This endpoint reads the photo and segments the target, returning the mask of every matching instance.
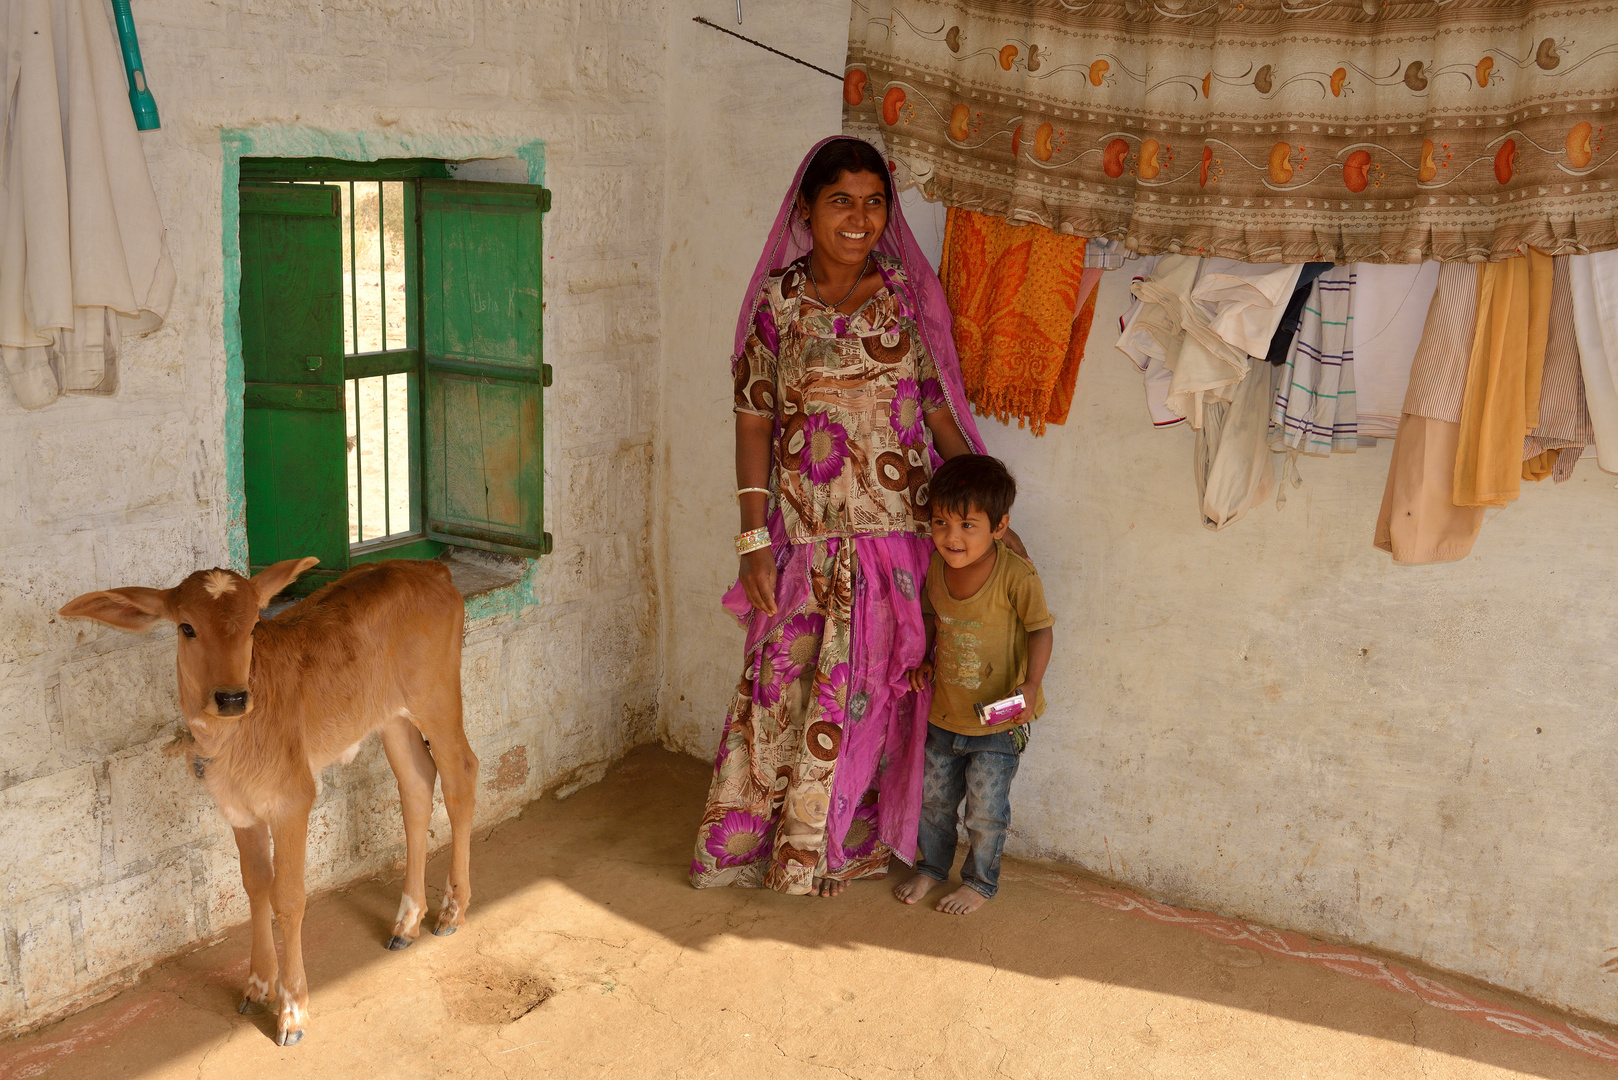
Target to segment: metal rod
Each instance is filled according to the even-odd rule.
[[[377,207],[379,258],[379,292],[382,350],[387,351],[386,292],[387,294],[386,267],[385,219],[384,200],[385,195],[383,182],[377,181]]]
[[[391,520],[391,461],[389,445],[389,422],[388,415],[390,383],[391,376],[383,376],[382,406],[383,460],[384,497],[384,535],[392,535]]]
[[[776,49],[756,40],[726,28],[710,21],[703,17],[699,16],[692,20],[765,50],[769,52],[816,71],[842,82],[844,77],[833,72]]]
[[[352,380],[354,388],[355,441],[354,462],[356,489],[356,513],[358,538],[361,543],[365,540],[363,524],[363,479],[362,456],[362,432],[359,393],[359,380]]]
[[[356,353],[360,351],[357,326],[357,254],[355,236],[355,226],[356,210],[354,181],[348,181],[349,199],[348,209],[349,223],[349,267],[350,275],[352,347],[351,352]]]

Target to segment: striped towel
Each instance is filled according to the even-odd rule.
[[[1310,298],[1304,307],[1302,323],[1289,351],[1271,411],[1272,440],[1276,446],[1308,454],[1353,453],[1357,448],[1357,421],[1353,368],[1353,291],[1355,275],[1351,267],[1336,267],[1322,275],[1312,287]]]

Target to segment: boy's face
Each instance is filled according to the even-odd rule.
[[[995,541],[1001,539],[1009,528],[1009,515],[1004,515],[997,524],[991,522],[984,511],[975,508],[965,514],[942,508],[935,508],[933,512],[931,535],[935,546],[948,566],[957,569],[965,568],[984,558],[991,550]]]

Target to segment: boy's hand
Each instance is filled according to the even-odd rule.
[[[1021,693],[1025,700],[1024,708],[1011,723],[1020,724],[1031,722],[1034,718],[1034,708],[1041,691],[1041,682],[1027,681],[1015,688],[1015,692]]]
[[[931,685],[933,677],[933,662],[924,660],[917,668],[908,672],[908,679],[911,690],[918,692]]]

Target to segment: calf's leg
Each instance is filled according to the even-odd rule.
[[[244,887],[250,904],[252,935],[250,975],[238,1011],[246,1014],[255,1003],[266,1001],[277,983],[278,969],[273,927],[272,892],[274,877],[270,833],[267,825],[260,823],[251,827],[234,829]]]
[[[457,677],[435,691],[421,709],[413,710],[422,731],[430,739],[433,758],[438,770],[452,833],[452,859],[444,895],[433,933],[441,936],[453,934],[464,921],[471,897],[469,868],[471,831],[474,814],[479,763],[464,733],[459,681]]]
[[[436,768],[421,735],[409,721],[401,718],[390,722],[381,729],[385,752],[399,787],[406,837],[406,864],[403,890],[400,905],[387,947],[391,950],[405,949],[419,936],[421,920],[426,911],[425,868]]]
[[[274,879],[272,893],[275,912],[281,929],[284,950],[276,1041],[280,1046],[292,1046],[303,1037],[308,1011],[308,988],[302,953],[301,928],[305,910],[305,865],[309,804],[307,803],[272,824]]]

